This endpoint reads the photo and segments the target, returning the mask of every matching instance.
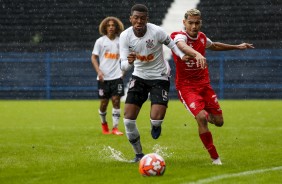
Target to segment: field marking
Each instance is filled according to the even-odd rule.
[[[188,184],[200,184],[209,183],[224,179],[228,178],[232,178],[237,177],[250,175],[254,174],[263,173],[271,171],[282,170],[282,166],[277,166],[279,167],[275,167],[264,169],[255,170],[240,172],[241,173],[225,174],[216,176],[204,179],[201,179],[197,181],[193,182],[185,183]]]

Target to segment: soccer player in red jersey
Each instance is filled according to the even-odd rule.
[[[182,52],[188,55],[194,55],[190,60],[186,61],[181,60],[176,54],[172,52],[176,68],[175,84],[178,92],[178,96],[180,100],[185,106],[188,111],[190,111],[195,118],[198,124],[199,135],[202,142],[209,153],[213,164],[220,165],[222,164],[213,141],[212,135],[208,128],[208,122],[219,127],[223,126],[224,122],[222,112],[215,93],[211,86],[208,68],[206,63],[205,54],[205,49],[208,49],[216,51],[235,50],[242,50],[250,48],[254,48],[252,44],[244,43],[237,45],[233,45],[216,42],[212,42],[204,33],[199,31],[202,25],[201,12],[196,9],[190,9],[185,14],[183,22],[185,30],[171,33],[171,37]]]

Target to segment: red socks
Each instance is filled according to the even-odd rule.
[[[213,144],[213,140],[211,132],[207,132],[203,133],[199,135],[205,147],[208,151],[212,159],[217,159],[219,156],[214,145]]]

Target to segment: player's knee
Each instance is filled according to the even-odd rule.
[[[100,108],[104,110],[106,110],[108,105],[108,101],[106,100],[101,100]]]
[[[202,111],[198,113],[195,117],[195,118],[197,121],[198,122],[203,122],[207,121],[206,116],[206,115],[205,111]]]
[[[114,109],[115,108],[120,108],[120,100],[119,99],[115,99],[113,100],[112,101]]]
[[[223,118],[220,114],[219,116],[215,116],[213,117],[213,121],[214,125],[218,127],[222,127],[224,123]]]
[[[218,127],[222,127],[224,123],[223,121],[215,121],[214,124]]]

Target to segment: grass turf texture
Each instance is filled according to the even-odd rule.
[[[282,132],[281,117],[282,101],[243,101],[224,100],[220,102],[224,113],[225,125],[220,128],[209,125],[214,137],[214,141],[224,165],[220,166],[212,165],[210,159],[199,138],[195,121],[179,101],[170,101],[166,117],[163,126],[162,134],[158,140],[153,140],[150,135],[149,112],[149,102],[145,103],[138,118],[137,123],[140,132],[144,153],[154,152],[153,147],[157,145],[162,148],[166,148],[164,152],[169,156],[165,157],[167,168],[163,177],[142,177],[138,171],[138,164],[134,164],[118,161],[108,156],[105,147],[109,146],[123,153],[126,159],[132,159],[134,155],[131,146],[127,140],[126,136],[102,135],[98,113],[99,101],[0,101],[0,184],[21,183],[29,184],[38,183],[42,184],[49,183],[55,184],[110,183],[188,183],[192,182],[203,183],[198,180],[207,179],[206,183],[280,183],[282,179],[282,169],[272,170],[245,175],[240,173],[278,167],[282,167]],[[208,179],[217,176],[231,176],[236,173],[240,174],[233,177],[222,178],[215,181]],[[109,106],[107,118],[111,128],[111,106]],[[121,120],[119,128],[124,132],[124,127]]]

